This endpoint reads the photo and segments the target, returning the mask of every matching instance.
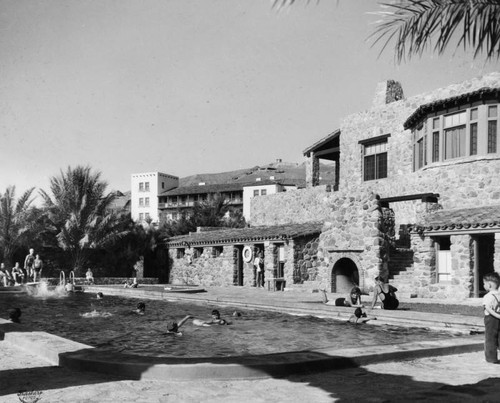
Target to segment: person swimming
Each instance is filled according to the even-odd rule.
[[[138,313],[136,314],[144,315],[145,313],[146,306],[144,302],[139,302],[137,305],[136,309],[132,312]]]
[[[10,310],[9,311],[9,320],[14,323],[20,323],[20,319],[22,312],[20,308],[14,308]]]
[[[213,309],[211,314],[212,318],[211,320],[207,321],[203,321],[199,319],[194,319],[192,323],[196,326],[201,326],[222,325],[229,325],[230,323],[220,317],[220,313],[217,309]]]
[[[167,323],[167,329],[166,334],[172,334],[177,336],[181,336],[182,334],[183,333],[179,331],[179,328],[189,319],[193,317],[191,315],[187,315],[182,319],[178,322],[174,321],[170,322]]]
[[[353,315],[352,314],[348,320],[348,322],[352,323],[357,324],[365,323],[371,320],[375,320],[378,318],[374,317],[368,317],[365,311],[361,307],[357,307],[359,308],[356,308]]]
[[[98,292],[96,295],[96,298],[99,299],[103,299],[104,296],[102,292]]]

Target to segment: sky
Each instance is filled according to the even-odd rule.
[[[378,0],[321,0],[317,3],[298,0],[292,7],[276,10],[268,0],[0,0],[0,192],[15,184],[17,196],[30,187],[49,190],[49,179],[70,167],[84,165],[101,172],[109,190],[129,191],[131,173],[158,171],[181,177],[202,173],[216,173],[267,164],[279,159],[288,162],[304,162],[302,151],[338,128],[344,117],[370,108],[378,82],[390,79],[400,81],[407,97],[499,70],[498,61],[486,63],[484,57],[474,60],[471,54],[453,49],[442,56],[430,53],[397,65],[391,48],[382,53],[367,40],[379,17],[372,13],[381,10]]]

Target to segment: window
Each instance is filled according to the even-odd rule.
[[[223,252],[223,247],[221,246],[216,246],[212,247],[212,257],[215,258],[221,256]]]
[[[488,109],[488,153],[497,153],[497,131],[498,124],[497,126],[498,115],[497,106],[489,106]]]
[[[145,182],[145,191],[148,192],[150,191],[150,184],[149,182]]]
[[[440,237],[435,241],[436,255],[436,278],[437,283],[446,283],[451,281],[451,264],[450,237]]]
[[[140,192],[144,191],[144,184],[145,183],[141,182],[139,184],[139,190]]]
[[[145,220],[149,220],[150,218],[150,214],[149,213],[145,213]]]
[[[177,251],[176,256],[177,259],[182,259],[185,255],[185,249],[183,248],[177,248],[176,253]]]
[[[148,207],[150,206],[150,199],[151,198],[147,197],[145,199],[145,206]]]
[[[193,249],[193,258],[195,259],[201,257],[203,253],[203,248],[200,248],[198,247]]]
[[[384,136],[383,140],[364,145],[363,151],[364,159],[363,157],[364,167],[364,180],[366,181],[385,178],[387,177],[387,136]]]
[[[160,183],[162,184],[162,189],[166,188],[165,187],[165,183],[164,182]]]
[[[478,116],[478,108],[474,108],[470,110],[470,143],[469,150],[470,150],[469,154],[472,155],[477,155],[477,146],[478,128],[477,124]]]
[[[445,160],[465,156],[466,132],[466,111],[461,112],[450,115],[444,117],[445,155]]]
[[[267,194],[267,190],[266,189],[262,189],[260,193],[261,195],[262,196],[268,195]]]
[[[433,140],[432,147],[432,162],[440,161],[439,160],[439,143],[440,145],[439,139],[440,135],[439,131],[440,127],[440,118],[434,118],[433,121],[433,129],[432,142]]]
[[[413,149],[413,162],[414,170],[420,169],[431,163],[439,162],[479,155],[495,154],[500,152],[498,145],[499,140],[499,124],[500,114],[498,104],[484,103],[479,106],[477,102],[473,106],[465,105],[461,108],[457,106],[455,112],[448,114],[446,110],[440,111],[433,110],[419,125],[415,124],[412,129]],[[369,161],[372,165],[374,161]]]
[[[139,213],[139,221],[143,221],[144,219],[144,214],[143,213]]]
[[[139,205],[140,207],[144,207],[144,198],[139,198]]]
[[[253,191],[253,196],[255,197],[259,196],[259,190],[258,189]]]

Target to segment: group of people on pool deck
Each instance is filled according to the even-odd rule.
[[[351,290],[348,297],[344,298],[344,297],[337,298],[333,301],[329,301],[326,294],[326,290],[322,290],[323,294],[323,303],[331,305],[348,307],[352,307],[356,308],[353,315],[347,320],[350,322],[359,323],[363,323],[376,318],[374,317],[368,317],[366,312],[362,309],[366,307],[362,304],[361,297],[361,291],[358,286],[354,286]],[[386,310],[393,310],[397,309],[399,305],[399,301],[396,296],[397,287],[396,288],[386,282],[380,275],[375,278],[375,284],[373,300],[372,299],[371,309],[373,309],[379,299],[381,302],[381,307]]]
[[[14,266],[10,271],[6,268],[4,263],[0,263],[0,285],[6,286],[16,286],[27,283],[31,279],[35,282],[40,280],[43,267],[43,263],[39,255],[34,253],[34,249],[30,248],[28,254],[25,259],[23,267],[21,267],[19,262],[16,262]]]

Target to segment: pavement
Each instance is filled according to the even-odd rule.
[[[0,402],[63,402],[223,402],[335,402],[395,402],[412,401],[495,402],[500,401],[500,365],[485,363],[483,351],[467,352],[362,364],[352,368],[267,377],[262,379],[200,379],[188,381],[175,381],[150,379],[132,380],[116,375],[74,370],[70,368],[54,365],[44,352],[20,347],[12,338],[3,338],[0,342]],[[308,307],[310,314],[317,314],[319,294],[284,292],[268,292],[264,290],[231,289],[209,289],[207,293],[179,295],[158,290],[162,298],[184,299],[203,298],[223,304],[268,305],[275,309],[296,309],[303,312]],[[132,296],[146,297],[141,293],[151,293],[146,288],[134,290],[121,290]],[[321,309],[331,309],[334,315],[344,315],[344,311],[339,312],[321,305]],[[119,288],[108,287],[103,292],[110,294]],[[435,314],[426,314],[430,321]],[[478,304],[474,299],[465,303]],[[408,316],[409,312],[403,312],[401,316]],[[470,326],[478,326],[476,321]],[[86,291],[95,291],[96,287]]]

